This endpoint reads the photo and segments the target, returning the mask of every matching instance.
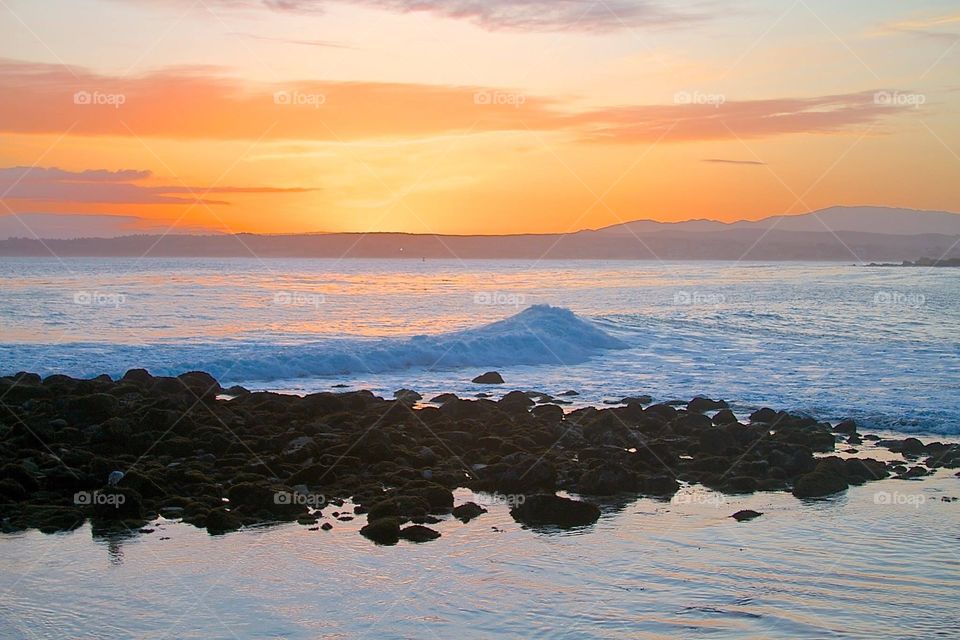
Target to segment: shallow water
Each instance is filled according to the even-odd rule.
[[[425,395],[450,391],[470,395],[480,390],[469,381],[485,369],[501,370],[509,387],[557,393],[573,387],[587,405],[646,392],[661,401],[703,394],[725,398],[743,412],[764,405],[811,413],[830,421],[854,416],[870,428],[919,433],[960,433],[960,271],[948,269],[874,269],[823,263],[725,263],[304,260],[2,259],[0,267],[0,370],[118,376],[131,367],[146,366],[159,375],[207,369],[226,384],[302,393],[325,390],[337,383],[390,395],[398,388],[413,387]],[[627,348],[615,348],[585,331],[578,318],[587,320]],[[543,310],[516,316],[535,303],[573,310],[574,320]],[[505,327],[491,328],[488,324],[513,317]]]
[[[122,539],[93,538],[88,525],[69,534],[45,535],[35,531],[0,537],[0,636],[31,638],[412,638],[489,637],[602,638],[707,637],[718,638],[908,638],[957,637],[960,614],[960,502],[942,502],[941,497],[960,494],[960,479],[945,472],[922,482],[887,480],[852,489],[834,499],[803,502],[783,493],[727,497],[698,488],[686,488],[671,502],[648,500],[608,505],[597,525],[568,532],[526,530],[511,519],[505,504],[488,505],[490,512],[465,525],[451,518],[436,526],[444,536],[433,543],[377,547],[356,533],[363,519],[340,524],[328,533],[289,523],[213,537],[190,526],[161,520],[154,533]],[[728,516],[743,507],[764,512],[757,520],[738,523]],[[460,489],[457,501],[475,497]]]

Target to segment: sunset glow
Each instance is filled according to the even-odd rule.
[[[638,219],[752,219],[842,204],[877,204],[921,209],[960,210],[957,176],[960,165],[960,20],[954,3],[943,1],[689,3],[631,2],[471,2],[187,0],[5,0],[0,7],[0,194],[0,213],[123,215],[131,232],[236,232],[400,231],[472,234],[567,232]]]

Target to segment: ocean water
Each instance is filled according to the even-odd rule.
[[[577,404],[597,404],[642,392],[664,400],[704,394],[728,399],[739,413],[764,405],[806,411],[828,420],[854,416],[876,429],[939,435],[960,433],[960,289],[957,270],[869,269],[837,264],[573,263],[257,260],[5,260],[0,261],[0,370],[116,376],[137,365],[163,375],[203,368],[228,383],[302,394],[341,385],[389,394],[402,387],[434,392],[578,391]],[[86,525],[70,533],[47,535],[34,531],[0,536],[0,638],[288,639],[339,638],[960,638],[960,500],[960,479],[946,469],[920,481],[882,480],[822,500],[802,501],[782,492],[727,497],[696,486],[684,487],[672,501],[644,499],[605,503],[598,524],[566,532],[520,527],[498,501],[460,488],[456,501],[477,500],[490,511],[467,525],[448,517],[436,527],[443,537],[425,545],[375,546],[358,534],[363,516],[323,533],[297,524],[258,527],[220,536],[160,518],[147,533],[102,537]],[[502,389],[474,386],[469,379],[492,368],[508,380]],[[740,524],[728,516],[747,507],[764,515]],[[864,443],[867,455],[898,457]]]
[[[960,271],[948,269],[865,268],[833,263],[568,262],[195,259],[2,259],[0,267],[0,372],[23,370],[80,376],[119,375],[131,367],[145,367],[157,375],[205,369],[227,385],[301,393],[330,389],[334,385],[371,389],[388,397],[399,388],[414,388],[426,396],[451,391],[464,395],[521,388],[554,394],[570,389],[578,391],[577,404],[597,404],[645,392],[658,400],[689,399],[697,393],[726,399],[740,412],[766,405],[804,412],[832,421],[854,416],[870,428],[915,433],[960,434]],[[493,368],[507,379],[503,389],[480,388],[469,380]]]
[[[152,526],[154,533],[110,538],[93,538],[89,525],[68,534],[45,535],[35,531],[0,537],[0,636],[7,638],[141,638],[147,640],[478,638],[889,638],[904,639],[957,638],[960,615],[960,503],[940,500],[960,493],[957,479],[947,475],[917,483],[884,479],[828,500],[802,502],[783,492],[726,498],[694,487],[672,502],[648,500],[606,505],[600,521],[589,528],[565,532],[528,530],[513,522],[505,505],[488,505],[489,512],[465,525],[451,518],[436,526],[443,537],[430,543],[377,547],[356,533],[363,520],[341,523],[328,533],[293,524],[250,529],[215,538],[191,526],[162,520]],[[738,523],[728,516],[743,507],[765,514],[750,522]],[[461,489],[457,501],[476,497]],[[892,496],[878,506],[876,495]]]

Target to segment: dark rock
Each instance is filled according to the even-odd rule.
[[[208,532],[212,535],[220,535],[241,528],[241,521],[231,513],[223,509],[215,509],[208,513],[206,519],[206,527]]]
[[[516,521],[529,525],[555,525],[561,527],[572,527],[593,524],[598,520],[601,512],[598,506],[592,503],[569,499],[554,495],[542,494],[527,496],[523,503],[513,508],[510,513]]]
[[[0,468],[0,478],[8,478],[15,481],[28,492],[36,491],[40,486],[38,481],[34,475],[21,464],[9,463]]]
[[[606,464],[590,469],[583,473],[577,486],[580,493],[601,496],[609,496],[625,492],[637,492],[641,487],[640,480],[636,473],[616,464]]]
[[[753,511],[755,510],[741,510],[730,516],[735,519],[739,522],[748,521],[763,515],[761,512]]]
[[[909,468],[906,472],[901,473],[897,478],[904,479],[913,479],[923,477],[930,474],[931,472],[923,467],[918,466],[914,466]]]
[[[728,450],[736,449],[736,441],[724,430],[716,428],[710,428],[701,432],[699,436],[699,447],[701,452],[709,455],[722,456],[726,454]]]
[[[864,459],[856,458],[852,458],[844,461],[844,473],[849,480],[859,479],[855,484],[861,484],[862,482],[878,480],[886,478],[889,474],[885,465],[877,460],[868,458]]]
[[[910,455],[919,455],[923,453],[925,449],[924,445],[920,440],[911,437],[903,440],[900,448],[900,452]]]
[[[116,520],[140,518],[143,514],[143,508],[141,495],[131,488],[109,487],[96,492],[83,494],[90,497],[85,501],[81,500],[91,507],[95,517],[107,520]]]
[[[432,513],[446,513],[454,506],[454,497],[452,492],[447,488],[437,484],[428,484],[421,487],[412,488],[405,491],[422,498],[427,502]]]
[[[145,369],[129,369],[123,376],[120,381],[124,383],[129,383],[143,388],[147,388],[151,386],[155,378]]]
[[[74,530],[82,525],[86,520],[85,515],[78,509],[72,507],[56,506],[33,507],[25,516],[25,525],[38,529],[41,533],[49,534]]]
[[[677,415],[677,410],[673,407],[667,404],[656,404],[648,407],[643,412],[645,416],[656,417],[664,421],[669,421],[674,419]]]
[[[439,458],[434,450],[427,446],[422,446],[417,451],[415,456],[417,461],[424,465],[432,465],[436,463]]]
[[[378,501],[369,508],[368,517],[370,521],[391,517],[405,520],[426,515],[431,512],[432,508],[430,504],[424,497],[408,495],[398,495]]]
[[[420,525],[410,525],[400,530],[400,537],[409,541],[417,543],[427,542],[441,537],[440,533],[428,527]]]
[[[300,436],[290,441],[281,452],[281,456],[285,462],[296,463],[301,463],[306,461],[319,455],[319,449],[314,438],[307,436]]]
[[[12,377],[15,384],[25,386],[36,386],[42,384],[42,379],[39,374],[21,371],[15,374]]]
[[[533,408],[531,412],[535,418],[549,422],[559,422],[563,420],[564,414],[563,408],[555,404],[543,404]]]
[[[400,536],[400,528],[399,521],[395,518],[385,517],[372,521],[360,529],[360,534],[379,544],[386,545],[392,545],[398,543]]]
[[[822,497],[843,491],[848,488],[849,483],[843,474],[838,472],[836,466],[831,464],[824,464],[826,459],[819,463],[815,470],[798,478],[793,487],[793,495],[799,498],[809,498]]]
[[[206,372],[192,371],[177,376],[177,379],[189,393],[197,399],[205,401],[214,399],[222,390],[219,382]]]
[[[302,468],[291,476],[289,479],[290,484],[325,485],[335,483],[337,479],[338,475],[335,468],[326,464],[316,463]]]
[[[412,523],[420,525],[439,524],[443,520],[437,517],[428,515],[411,519]]]
[[[702,396],[698,396],[692,400],[687,404],[687,411],[694,413],[701,413],[712,410],[719,410],[728,408],[728,404],[723,400],[713,400]]]
[[[723,425],[734,424],[738,422],[736,415],[730,409],[722,409],[715,414],[712,419],[713,424],[718,425]]]
[[[833,432],[839,433],[850,436],[857,433],[857,426],[855,420],[845,420],[833,427]]]
[[[465,523],[466,523],[482,514],[487,512],[487,510],[473,502],[468,502],[454,508],[452,511],[452,515]]]
[[[394,397],[397,401],[411,406],[423,399],[423,396],[419,393],[413,390],[407,389],[401,389],[394,392]]]
[[[518,409],[525,412],[527,408],[536,404],[527,394],[521,391],[511,391],[498,401],[498,405],[508,411],[512,411]]]
[[[228,498],[235,511],[243,510],[243,514],[252,514],[261,513],[282,519],[294,520],[307,511],[306,505],[294,499],[294,492],[288,488],[274,487],[262,484],[248,483],[240,483],[230,487],[227,493]]]
[[[644,494],[662,497],[671,496],[679,490],[680,486],[678,481],[673,476],[659,475],[648,477],[643,479],[641,485],[641,489]]]
[[[0,503],[5,502],[18,502],[24,500],[29,496],[29,492],[18,482],[9,478],[0,479]]]
[[[120,404],[117,398],[109,394],[98,393],[74,398],[69,402],[68,409],[71,418],[71,422],[85,425],[103,422],[114,416],[119,412]]]
[[[223,390],[223,394],[228,396],[235,397],[239,397],[251,394],[249,390],[242,386],[238,385],[234,385]]]
[[[504,381],[500,373],[495,371],[491,371],[478,376],[473,379],[472,382],[478,384],[503,384]]]
[[[770,424],[776,421],[778,414],[774,409],[764,407],[750,414],[749,418],[751,422],[755,422]]]
[[[499,464],[491,466],[484,470],[483,477],[487,480],[479,485],[481,489],[501,491],[507,493],[524,493],[538,491],[553,491],[556,487],[557,475],[555,467],[543,458],[521,453],[515,453],[504,457]]]

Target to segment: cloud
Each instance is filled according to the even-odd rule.
[[[147,186],[135,183],[148,179],[153,173],[142,170],[124,170],[114,171],[99,169],[74,172],[54,167],[31,167],[18,166],[0,168],[0,200],[25,200],[37,202],[56,202],[115,204],[230,204],[226,201],[206,199],[205,193],[270,193],[303,192],[311,189],[293,189],[266,187],[229,187]],[[189,194],[188,198],[170,194]]]
[[[878,104],[872,92],[813,97],[739,101],[725,99],[702,103],[696,94],[667,105],[623,105],[577,111],[558,100],[498,88],[370,82],[304,82],[279,85],[246,84],[203,67],[171,69],[137,77],[120,78],[52,65],[0,60],[0,132],[100,136],[249,140],[343,141],[430,137],[435,135],[515,131],[558,132],[592,142],[686,141],[768,137],[796,133],[836,133],[907,111],[911,105]]]
[[[234,32],[232,35],[251,39],[297,45],[325,48],[350,49],[355,49],[355,47],[346,44],[322,40],[296,39],[266,36],[240,32]]]
[[[411,13],[427,13],[443,18],[468,21],[488,30],[606,32],[636,28],[680,25],[708,19],[709,12],[679,11],[676,4],[651,0],[368,0],[219,0],[207,1],[228,9],[267,9],[279,12],[320,13],[333,4],[349,4],[404,14]],[[187,0],[144,0],[167,4],[184,4]]]
[[[761,138],[792,134],[837,133],[862,125],[870,125],[890,115],[906,111],[907,105],[887,105],[876,100],[874,91],[805,98],[785,98],[744,101],[718,101],[714,104],[688,104],[615,107],[583,115],[586,122],[593,122],[589,135],[592,140],[615,142],[650,142],[660,140],[667,142]]]
[[[763,166],[767,164],[761,161],[741,160],[725,159],[712,158],[708,159],[702,159],[701,162],[738,165],[756,165]]]
[[[219,233],[209,228],[192,226],[184,223],[129,215],[116,215],[69,213],[64,214],[44,213],[21,213],[14,215],[0,215],[0,240],[11,238],[69,239],[88,237],[115,237],[136,234],[167,233],[175,223],[176,234]]]
[[[905,20],[881,24],[873,35],[886,35],[909,34],[926,38],[950,42],[960,41],[960,32],[944,29],[960,29],[960,14],[947,15]]]
[[[360,4],[400,12],[427,12],[447,18],[467,20],[489,30],[572,31],[591,31],[604,32],[639,27],[679,24],[701,19],[702,16],[679,12],[670,5],[641,0],[607,0],[603,1],[577,0],[361,0]]]

